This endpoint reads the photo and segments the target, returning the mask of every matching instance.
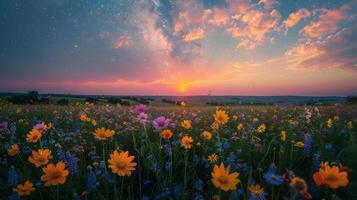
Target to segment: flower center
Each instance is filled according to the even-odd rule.
[[[118,169],[125,169],[126,167],[126,163],[120,162],[122,163],[117,163],[117,165],[116,165]]]
[[[224,176],[220,176],[218,179],[218,181],[222,184],[227,184],[228,183],[228,179]]]
[[[162,121],[160,121],[159,124],[159,126],[164,126],[164,122]]]
[[[274,176],[273,174],[271,177],[272,180],[275,180],[276,178],[275,174]]]
[[[61,173],[57,171],[55,172],[53,172],[52,177],[52,178],[56,178],[55,179],[60,177]]]
[[[334,174],[330,174],[326,176],[326,178],[327,180],[332,182],[337,180],[338,179]]]

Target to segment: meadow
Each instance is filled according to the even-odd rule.
[[[17,105],[1,102],[0,109],[0,199],[7,199],[146,199],[242,199],[246,200],[283,199],[357,199],[355,170],[357,166],[357,155],[356,140],[357,106],[340,104],[317,106],[280,105],[259,106],[249,105],[227,107],[180,105],[182,106],[148,106],[140,104],[129,106],[83,103],[75,103],[66,106],[50,105]]]

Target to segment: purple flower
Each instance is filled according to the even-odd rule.
[[[39,123],[34,126],[33,129],[35,129],[39,131],[46,131],[47,129],[47,125],[43,122],[41,123]]]
[[[138,114],[143,113],[147,110],[147,106],[143,104],[138,104],[134,106],[134,112]]]
[[[142,123],[146,123],[148,120],[148,115],[146,113],[142,112],[138,114],[137,119]]]
[[[8,122],[6,121],[4,121],[0,123],[0,132],[6,131],[8,128]]]
[[[170,119],[167,118],[163,116],[161,116],[157,118],[153,121],[153,127],[154,125],[155,129],[160,130],[162,130],[168,127],[170,123]]]

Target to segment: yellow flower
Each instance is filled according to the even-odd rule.
[[[168,129],[164,129],[166,130],[163,130],[161,134],[162,138],[166,139],[170,139],[173,135],[172,131]]]
[[[253,120],[253,122],[258,122],[259,120],[256,116]]]
[[[349,182],[348,177],[348,173],[344,171],[340,171],[340,169],[336,166],[334,166],[330,167],[329,165],[325,165],[321,167],[319,171],[313,174],[313,179],[317,186],[323,185],[327,185],[328,187],[332,189],[336,189],[339,187],[343,187],[347,186]]]
[[[230,173],[230,167],[228,166],[226,170],[223,163],[222,162],[220,166],[216,165],[215,165],[212,173],[211,174],[212,178],[211,180],[215,187],[218,188],[219,188],[225,191],[234,190],[236,190],[236,185],[241,181],[238,179],[239,173],[236,172]]]
[[[43,168],[43,171],[45,174],[41,176],[41,179],[44,183],[45,181],[45,186],[49,186],[54,185],[63,184],[67,181],[66,180],[67,175],[68,177],[69,171],[65,169],[65,163],[64,163],[61,161],[57,163],[56,166],[53,164],[52,163]]]
[[[179,104],[183,107],[187,106],[186,105],[186,102],[183,101]]]
[[[27,134],[27,139],[26,137],[27,142],[36,143],[41,139],[42,135],[42,133],[36,129],[32,129],[30,132],[30,133]]]
[[[238,117],[237,115],[233,115],[232,119],[233,117],[233,121],[234,119],[235,121],[239,118]]]
[[[218,161],[218,155],[215,153],[214,153],[210,155],[209,154],[208,159],[210,162],[212,164]]]
[[[9,149],[6,151],[8,151],[8,155],[10,156],[14,156],[18,154],[20,151],[18,144],[14,144],[12,145],[11,145]]]
[[[129,151],[117,153],[119,152],[115,150],[110,156],[110,159],[108,159],[109,165],[109,169],[110,167],[113,173],[118,175],[119,176],[131,176],[133,170],[134,171],[135,170],[135,166],[138,165],[134,162],[132,161],[136,158],[133,156],[129,156],[129,153],[127,152]]]
[[[257,132],[259,133],[263,133],[266,131],[266,127],[265,124],[262,124],[257,128]]]
[[[303,148],[304,147],[304,143],[301,141],[299,141],[295,143],[294,146],[299,148]]]
[[[192,147],[192,143],[193,141],[192,137],[188,136],[184,136],[181,140],[182,146],[186,149],[190,149]]]
[[[334,115],[334,121],[339,121],[340,119],[340,117],[336,115],[335,117]]]
[[[91,119],[86,116],[88,115],[84,114],[81,114],[80,117],[81,122],[82,121],[89,122]]]
[[[248,188],[248,190],[256,196],[259,196],[263,194],[264,192],[264,188],[263,188],[258,184],[254,185],[250,185]]]
[[[352,129],[353,127],[352,121],[349,121],[347,124],[348,129]]]
[[[286,131],[281,131],[281,132],[280,136],[282,141],[286,141]]]
[[[330,128],[332,128],[333,122],[333,120],[332,119],[328,119],[327,123],[327,127]]]
[[[214,115],[215,122],[216,122],[221,125],[223,125],[227,123],[229,119],[228,114],[223,110],[216,110],[216,111]]]
[[[16,188],[13,188],[13,192],[19,193],[17,194],[20,196],[29,196],[31,192],[35,191],[35,190],[33,183],[31,183],[31,182],[27,180],[24,184],[18,184]]]
[[[300,192],[306,192],[308,188],[308,187],[304,179],[298,177],[294,177],[291,182],[290,185],[293,188],[297,191]]]
[[[36,152],[37,151],[32,151],[32,155],[28,158],[29,162],[30,162],[36,166],[37,167],[44,165],[46,165],[52,157],[51,155],[51,151],[48,149],[40,149]]]
[[[183,120],[183,122],[181,124],[182,127],[186,129],[190,129],[192,127],[192,123],[191,120]]]
[[[244,126],[243,123],[239,123],[237,126],[237,130],[242,130]]]
[[[212,138],[212,134],[211,133],[207,131],[203,131],[201,134],[201,136],[207,140],[210,140]]]
[[[114,131],[110,130],[111,129],[106,129],[102,127],[103,128],[99,128],[95,129],[95,132],[93,134],[95,137],[96,138],[99,140],[106,140],[108,138],[113,136],[114,135]]]

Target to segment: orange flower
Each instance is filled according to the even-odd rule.
[[[117,153],[119,152],[115,150],[113,154],[110,155],[110,159],[108,159],[109,165],[110,163],[109,168],[111,168],[112,172],[118,175],[119,176],[131,176],[132,171],[134,171],[137,164],[135,162],[131,162],[136,158],[133,156],[129,156],[128,152],[129,151]]]
[[[105,140],[110,137],[114,135],[114,131],[113,131],[109,129],[101,128],[97,128],[93,134],[95,137],[96,138],[100,140]]]
[[[207,131],[203,131],[201,134],[201,136],[205,138],[206,140],[210,140],[212,138],[212,134],[211,133]]]
[[[26,137],[27,142],[35,143],[39,142],[37,141],[40,140],[42,136],[42,134],[39,130],[35,129],[32,129],[27,135],[27,139]]]
[[[182,127],[186,129],[190,129],[192,127],[192,123],[191,120],[183,120],[181,124]]]
[[[164,132],[163,130],[161,134],[162,138],[166,139],[170,139],[173,135],[172,131],[168,129],[165,129]]]
[[[285,141],[286,139],[286,131],[281,131],[281,132],[280,136],[282,141]]]
[[[230,173],[230,167],[228,166],[226,170],[223,163],[220,163],[222,164],[218,167],[219,166],[215,165],[212,173],[211,174],[212,178],[211,180],[215,187],[218,188],[219,188],[225,191],[232,190],[236,190],[236,185],[241,181],[238,179],[239,173],[236,172]]]
[[[14,156],[18,154],[20,151],[18,144],[14,144],[12,145],[11,145],[9,149],[6,151],[8,151],[8,155],[10,156]]]
[[[313,174],[313,178],[317,186],[323,185],[327,185],[329,188],[334,189],[341,187],[347,186],[349,182],[348,177],[348,173],[344,171],[340,171],[340,170],[337,166],[333,166],[331,167],[328,165],[323,165],[318,172],[317,172]]]
[[[216,110],[215,114],[214,115],[215,122],[221,125],[223,125],[227,123],[229,119],[228,114],[223,110]]]
[[[13,192],[17,192],[19,196],[29,196],[31,192],[35,191],[35,190],[33,183],[31,183],[31,182],[27,180],[24,184],[20,184],[15,188],[13,188]]]
[[[192,143],[193,141],[192,137],[188,136],[184,136],[181,140],[181,142],[184,148],[186,149],[190,149],[192,147]]]
[[[44,165],[46,165],[52,157],[51,155],[51,151],[48,149],[40,149],[36,152],[37,151],[32,151],[32,155],[28,158],[29,162],[30,162],[36,166],[37,167]]]
[[[53,164],[52,163],[43,168],[43,171],[45,174],[41,176],[41,179],[44,183],[45,181],[45,186],[49,186],[54,185],[63,184],[67,181],[66,180],[67,175],[68,177],[69,171],[65,169],[65,163],[64,163],[61,161],[57,163],[56,166]]]

